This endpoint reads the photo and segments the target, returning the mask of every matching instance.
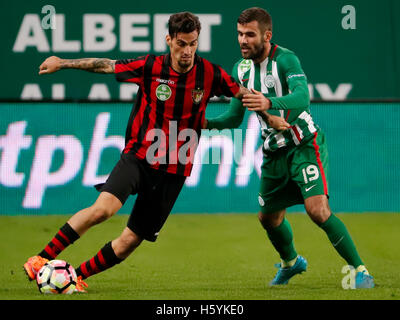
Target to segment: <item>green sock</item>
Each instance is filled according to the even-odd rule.
[[[319,225],[326,233],[330,241],[336,250],[339,254],[347,263],[355,268],[363,264],[363,263],[357,251],[353,241],[346,227],[340,219],[333,214],[323,223]]]
[[[272,228],[267,228],[266,230],[269,238],[274,247],[278,252],[282,260],[287,261],[293,260],[297,257],[297,253],[294,247],[293,240],[293,235],[291,227],[287,219],[285,217],[282,222],[278,227]]]

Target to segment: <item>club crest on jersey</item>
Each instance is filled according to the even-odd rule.
[[[199,104],[201,101],[204,95],[204,90],[199,89],[195,89],[193,90],[192,91],[192,99],[195,104]]]
[[[265,84],[267,88],[271,88],[275,87],[275,79],[273,75],[267,75],[264,79],[264,84]]]
[[[164,84],[160,84],[156,89],[156,95],[159,100],[164,101],[168,100],[171,97],[172,93],[171,89],[168,85]]]

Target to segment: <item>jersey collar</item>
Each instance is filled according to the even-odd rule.
[[[276,50],[278,46],[279,45],[277,45],[273,43],[271,43],[271,47],[268,57],[271,60],[273,60],[274,56],[275,56]]]

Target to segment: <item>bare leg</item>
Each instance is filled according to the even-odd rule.
[[[143,239],[140,237],[130,229],[126,227],[118,238],[112,241],[112,247],[115,253],[118,258],[123,259],[127,258],[141,243]]]
[[[312,221],[318,225],[319,225],[327,221],[331,214],[331,212],[328,201],[327,197],[324,195],[315,195],[317,196],[312,196],[306,199],[305,198],[304,205],[305,203],[305,208]]]
[[[260,211],[258,214],[258,218],[264,229],[271,228],[275,228],[279,226],[282,222],[286,213],[286,209],[285,209],[272,213],[264,214]]]
[[[106,220],[115,214],[122,206],[121,201],[116,197],[110,193],[106,192],[101,192],[95,203],[91,206],[80,211],[75,214],[68,220],[68,224],[81,236],[91,227],[102,222]]]

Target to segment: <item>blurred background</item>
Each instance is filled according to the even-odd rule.
[[[103,182],[117,161],[124,142],[125,128],[137,90],[135,85],[117,83],[113,76],[73,70],[64,70],[48,76],[38,76],[38,67],[48,57],[54,55],[64,58],[104,57],[113,59],[132,58],[148,53],[161,54],[167,51],[165,40],[167,19],[171,13],[188,10],[200,16],[202,27],[198,54],[230,71],[240,56],[236,33],[236,20],[241,11],[252,6],[260,6],[269,11],[273,20],[273,42],[290,49],[298,55],[308,79],[312,113],[315,121],[326,133],[330,157],[329,186],[331,207],[336,212],[399,212],[400,144],[400,2],[396,0],[319,1],[315,0],[277,2],[255,1],[250,2],[205,0],[196,2],[160,1],[58,1],[17,1],[11,5],[3,1],[0,5],[1,27],[0,146],[0,214],[69,214],[92,204],[98,194],[92,184]],[[231,130],[220,135],[204,133],[201,144],[211,160],[212,150],[217,150],[226,155],[227,163],[196,166],[174,208],[173,213],[254,213],[258,211],[257,200],[261,158],[258,124],[254,115],[247,112],[242,125],[242,136],[234,139]],[[216,99],[208,106],[207,117],[214,117],[229,107],[227,99]],[[134,200],[132,196],[120,212],[129,213]],[[300,205],[290,211],[304,211]],[[241,148],[243,141],[248,148]]]

